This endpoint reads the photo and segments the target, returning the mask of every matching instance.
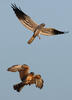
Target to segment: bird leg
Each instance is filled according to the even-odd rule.
[[[40,35],[38,33],[38,38],[41,39]]]

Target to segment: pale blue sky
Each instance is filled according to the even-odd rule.
[[[72,0],[0,0],[0,98],[3,100],[26,100],[51,100],[72,100]],[[18,19],[16,17],[11,7],[10,8],[11,3],[13,3],[15,2],[18,7],[20,6],[22,10],[30,16],[39,24],[44,22],[46,25],[46,27],[53,27],[60,30],[65,31],[70,31],[70,33],[68,34],[57,36],[53,36],[49,37],[45,36],[41,36],[41,40],[40,41],[37,37],[35,40],[31,45],[28,45],[27,42],[32,35],[33,33],[22,26]],[[31,87],[27,86],[23,88],[23,90],[19,93],[18,93],[15,91],[14,91],[12,86],[20,81],[18,74],[19,73],[14,73],[8,72],[6,71],[8,67],[9,67],[15,64],[28,64],[30,67],[31,71],[33,71],[37,74],[41,74],[44,80],[44,86],[42,90],[41,90],[37,88],[33,85]]]

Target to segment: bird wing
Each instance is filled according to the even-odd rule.
[[[13,85],[14,90],[17,90],[15,91],[20,92],[22,88],[26,85],[36,84],[35,83],[33,79],[33,75],[31,74],[29,74],[26,78],[26,79],[21,82],[17,84]]]
[[[34,81],[29,80],[25,80],[17,84],[13,85],[14,90],[17,90],[15,91],[20,92],[25,85],[29,85],[34,84]]]
[[[25,83],[24,82],[20,82],[20,83],[13,85],[14,90],[17,90],[15,91],[20,92],[25,85]]]
[[[20,75],[20,77],[22,81],[25,80],[25,79],[29,72],[29,66],[25,64],[21,65],[14,65],[8,68],[8,71],[14,72],[18,71]]]
[[[17,72],[16,71],[20,70],[22,65],[14,65],[10,67],[6,70],[13,72]]]
[[[30,74],[29,74],[25,80],[17,84],[13,85],[14,90],[16,90],[18,92],[22,91],[21,90],[25,85],[29,85],[36,84],[36,88],[37,87],[41,89],[43,86],[44,81],[42,79],[40,75],[36,75],[34,76]]]
[[[30,17],[26,14],[19,8],[16,8],[18,7],[14,4],[13,4],[10,6],[14,9],[13,10],[20,21],[25,27],[34,32],[34,31],[38,25],[30,18],[32,17]]]
[[[44,82],[40,75],[35,75],[35,81],[36,87],[41,88],[39,89],[43,88],[43,84]]]
[[[53,28],[42,28],[40,32],[40,34],[48,36],[54,35],[65,34],[63,33],[67,33],[69,32],[64,32],[57,30]]]

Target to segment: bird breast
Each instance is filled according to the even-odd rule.
[[[31,81],[32,80],[32,76],[30,74],[26,79],[27,81]]]

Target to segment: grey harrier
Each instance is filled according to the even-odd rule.
[[[13,87],[15,91],[16,90],[18,92],[20,92],[22,88],[26,85],[28,85],[35,84],[36,86],[37,87],[41,89],[43,86],[44,81],[43,80],[41,77],[41,75],[37,74],[39,75],[34,75],[34,72],[30,72],[29,74],[29,70],[30,70],[28,65],[24,64],[22,65],[13,65],[12,67],[8,68],[8,71],[14,72],[18,71],[20,76],[21,82],[17,84],[16,83]]]
[[[40,35],[39,37],[40,33],[42,35],[50,36],[51,35],[55,35],[67,33],[68,32],[65,32],[59,31],[53,28],[44,28],[45,24],[44,23],[40,24],[39,25],[32,20],[31,17],[30,17],[26,14],[19,8],[16,8],[18,7],[14,4],[13,4],[10,6],[14,9],[13,10],[20,21],[23,25],[34,33],[32,37],[29,39],[28,44],[31,44],[33,40],[34,40],[36,36],[38,36],[40,40]]]

